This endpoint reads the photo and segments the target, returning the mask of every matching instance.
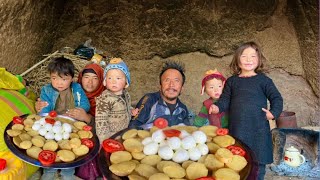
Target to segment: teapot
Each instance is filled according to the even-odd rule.
[[[299,150],[293,146],[291,146],[285,150],[284,162],[290,166],[294,167],[298,167],[299,166],[305,162],[305,158],[304,156],[300,154]]]

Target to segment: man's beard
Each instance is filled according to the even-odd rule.
[[[181,95],[181,90],[179,93],[176,97],[169,97],[164,94],[162,90],[160,90],[161,95],[167,99],[167,100],[172,101],[176,100],[178,97],[179,96]],[[177,91],[176,89],[175,91]]]

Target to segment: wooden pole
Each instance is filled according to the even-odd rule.
[[[58,50],[56,51],[49,56],[39,62],[24,72],[19,75],[23,76],[34,69],[35,68],[39,65],[41,64],[53,56],[59,52]]]

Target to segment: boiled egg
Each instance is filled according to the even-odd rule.
[[[173,148],[171,148],[167,145],[163,145],[165,146],[161,146],[158,151],[158,154],[162,159],[167,160],[173,159],[172,158],[174,153],[172,149]]]
[[[187,150],[181,148],[177,150],[176,151],[173,155],[172,159],[174,162],[181,163],[188,160],[189,159],[189,155]]]
[[[150,143],[146,145],[145,144],[143,151],[145,155],[155,155],[158,151],[159,147],[158,143],[154,142],[152,142]]]
[[[180,138],[176,137],[172,137],[168,139],[167,142],[170,148],[172,148],[174,150],[179,149],[181,146],[181,142]]]
[[[192,148],[195,147],[196,147],[196,143],[195,139],[191,136],[186,136],[188,137],[183,138],[181,142],[182,148],[187,150]]]
[[[199,160],[202,154],[201,153],[199,149],[195,147],[192,148],[188,150],[190,160],[195,161]]]
[[[207,145],[205,144],[198,144],[196,147],[198,148],[202,155],[205,155],[209,153],[209,150]]]
[[[156,131],[152,134],[152,140],[155,142],[159,143],[165,139],[165,135],[161,129],[160,129]]]
[[[201,131],[195,131],[192,133],[192,137],[195,139],[196,143],[203,144],[207,141],[207,137],[205,133]]]

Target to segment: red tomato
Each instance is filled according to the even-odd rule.
[[[153,125],[161,129],[162,129],[168,126],[168,121],[166,119],[162,118],[157,118],[153,123]]]
[[[49,116],[53,118],[57,116],[57,112],[53,110],[54,111],[50,111],[49,113]]]
[[[4,170],[6,167],[6,160],[1,158],[0,159],[0,171]]]
[[[83,126],[83,130],[86,131],[91,131],[92,127],[88,125],[84,125],[86,126]]]
[[[106,139],[104,140],[102,145],[105,151],[109,153],[112,153],[118,151],[123,151],[124,149],[124,147],[122,143],[113,139]]]
[[[228,149],[235,155],[239,155],[244,157],[246,153],[245,150],[238,146],[231,145],[226,148]]]
[[[228,129],[224,128],[220,128],[216,130],[216,134],[219,136],[227,135],[228,133]]]
[[[202,177],[200,178],[195,179],[197,180],[215,180],[215,178],[213,177]]]
[[[85,138],[83,139],[81,139],[81,144],[82,144],[86,146],[90,149],[94,147],[94,143],[91,139]]]
[[[14,116],[13,119],[13,123],[16,124],[23,124],[23,118],[22,118],[19,116]]]
[[[51,118],[45,118],[46,123],[52,124],[52,126],[55,122],[55,120]]]
[[[167,137],[179,137],[179,136],[181,133],[181,131],[174,129],[170,129],[166,130],[163,130],[163,132],[166,136]]]
[[[43,150],[39,153],[38,158],[38,159],[41,163],[41,164],[45,165],[49,165],[55,162],[56,157],[56,153],[50,150]]]

